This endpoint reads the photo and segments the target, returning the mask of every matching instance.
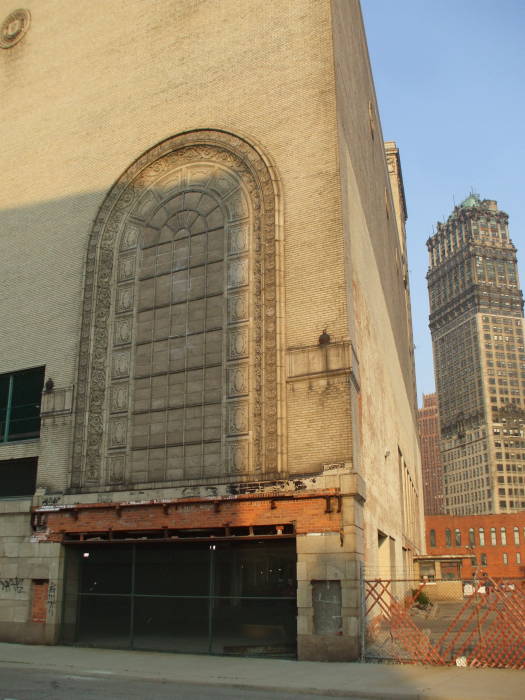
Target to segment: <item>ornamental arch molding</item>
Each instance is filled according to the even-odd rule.
[[[95,220],[88,246],[78,368],[71,489],[91,491],[109,488],[268,478],[280,473],[279,419],[280,363],[279,257],[276,214],[278,194],[272,167],[250,143],[222,131],[200,130],[177,135],[151,148],[130,166],[108,193]]]

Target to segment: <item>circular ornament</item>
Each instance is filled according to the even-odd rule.
[[[10,48],[20,41],[26,33],[29,27],[31,18],[29,11],[25,9],[17,9],[8,15],[0,27],[0,48],[5,49]]]

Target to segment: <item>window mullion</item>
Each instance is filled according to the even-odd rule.
[[[4,433],[2,441],[7,443],[9,434],[11,413],[12,409],[12,398],[13,392],[14,376],[11,374],[9,377],[9,384],[7,401],[6,410]]]

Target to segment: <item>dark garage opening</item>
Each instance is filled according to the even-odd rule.
[[[63,642],[102,647],[159,650],[179,652],[286,657],[295,657],[296,650],[296,556],[294,539],[272,540],[173,543],[83,544],[68,547],[67,558],[63,632]]]

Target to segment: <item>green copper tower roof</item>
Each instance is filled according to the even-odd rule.
[[[480,199],[479,194],[471,192],[469,196],[462,202],[461,202],[459,206],[463,208],[466,208],[475,206],[479,204],[480,204]]]

